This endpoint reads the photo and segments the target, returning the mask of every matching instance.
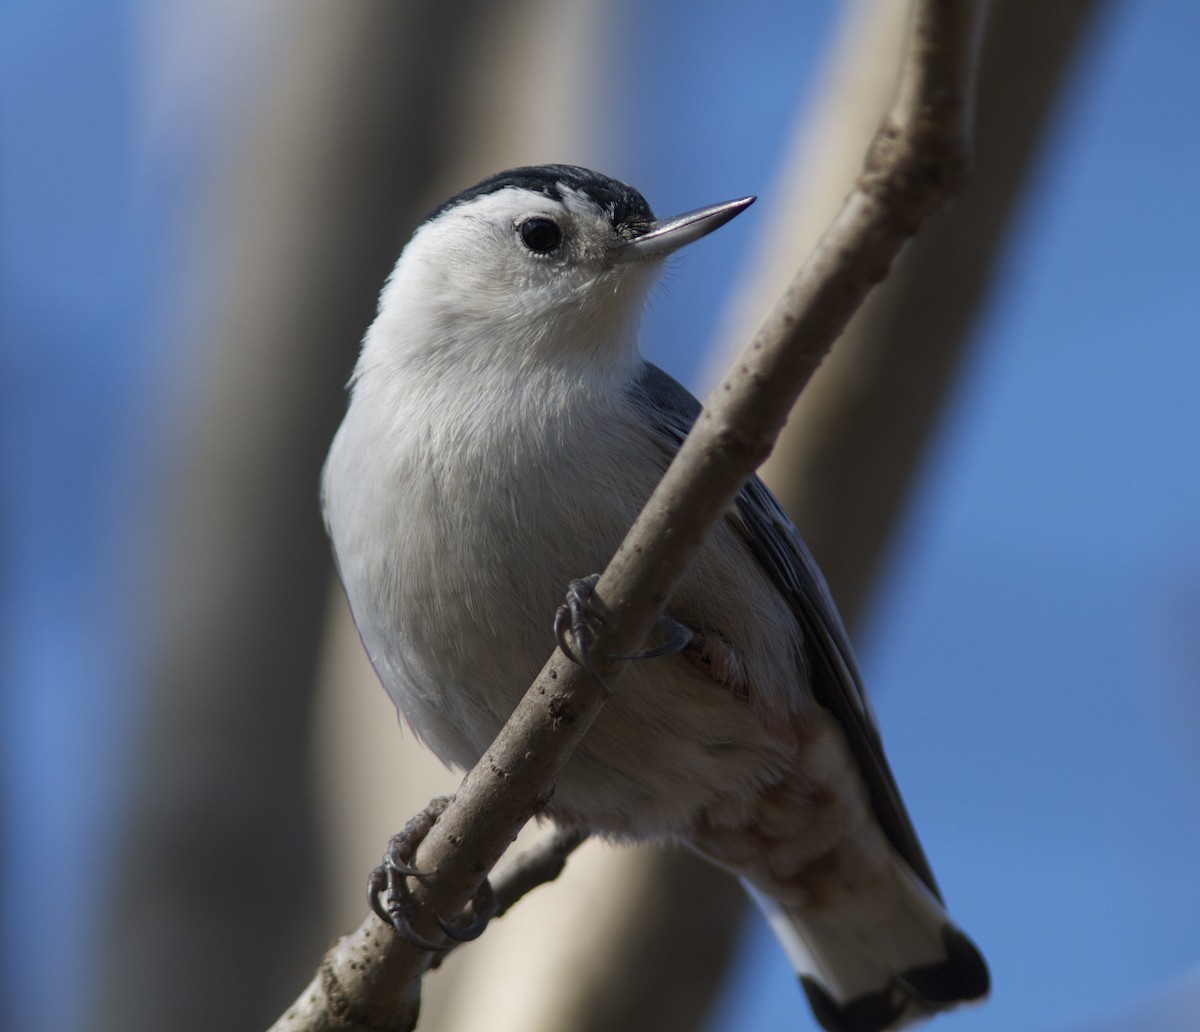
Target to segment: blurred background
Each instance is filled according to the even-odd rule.
[[[6,0],[0,7],[0,878],[0,1026],[14,1031],[265,1029],[305,985],[329,940],[362,918],[364,881],[388,838],[430,796],[455,784],[400,726],[361,656],[333,578],[318,513],[316,479],[379,286],[412,228],[440,200],[501,167],[558,160],[588,165],[637,185],[661,215],[752,192],[756,207],[672,265],[646,319],[646,353],[700,393],[721,373],[848,190],[893,79],[905,7],[896,0],[718,1],[218,0],[202,5],[136,0]],[[852,626],[898,779],[954,914],[989,956],[995,989],[988,1004],[938,1020],[949,1029],[1075,1032],[1200,1028],[1200,294],[1200,146],[1196,134],[1200,8],[1188,0],[994,0],[984,51],[976,167],[965,195],[924,230],[813,382],[765,473],[799,520]],[[728,879],[673,851],[588,844],[557,883],[541,889],[427,980],[424,1030],[765,1030],[816,1027],[780,951]]]

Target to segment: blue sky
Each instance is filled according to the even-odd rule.
[[[1200,145],[1195,134],[1200,8],[1189,0],[1116,3],[1098,25],[1074,74],[1016,222],[967,364],[891,556],[859,648],[899,780],[955,915],[988,953],[995,977],[993,1000],[941,1024],[962,1030],[1085,1030],[1200,967],[1200,747],[1200,417],[1200,298]],[[130,548],[152,492],[162,393],[179,382],[153,338],[174,290],[178,203],[208,166],[215,127],[202,118],[175,129],[148,194],[136,135],[145,110],[136,3],[10,2],[0,8],[0,498],[0,676],[4,910],[0,996],[25,1030],[82,1028],[78,999],[38,990],[88,976],[86,933],[96,917],[85,902],[58,897],[47,881],[95,837],[102,877],[106,833],[120,801],[122,748],[137,720],[138,631],[110,603],[128,589]],[[639,41],[614,92],[614,172],[630,179],[663,211],[768,188],[789,121],[831,26],[831,5],[662,1],[639,9]],[[705,339],[756,227],[754,208],[678,267],[652,309],[646,335],[655,359],[683,378],[698,377],[704,357],[689,342]],[[756,924],[712,1032],[807,1027],[808,1012],[777,948]]]
[[[859,647],[897,774],[952,908],[989,955],[995,983],[991,1002],[942,1023],[966,1030],[1088,1028],[1135,1008],[1200,965],[1200,893],[1193,874],[1200,866],[1200,590],[1200,305],[1193,282],[1200,263],[1200,166],[1190,133],[1200,82],[1188,41],[1200,27],[1200,10],[1185,3],[1119,4],[1101,23],[1076,72],[1011,239],[967,369],[926,468]],[[787,976],[764,932],[748,933],[747,957],[716,1029],[785,1027],[790,1010],[771,988]]]

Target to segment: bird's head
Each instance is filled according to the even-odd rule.
[[[385,335],[381,345],[425,352],[426,357],[485,364],[517,360],[524,366],[549,360],[627,361],[636,355],[637,328],[647,293],[668,254],[720,227],[752,203],[749,197],[658,220],[639,191],[612,178],[572,165],[547,165],[519,168],[498,173],[445,202],[423,222],[404,251],[381,298],[376,330]]]

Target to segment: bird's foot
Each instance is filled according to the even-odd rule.
[[[603,624],[607,621],[594,600],[594,590],[599,579],[599,573],[570,581],[564,603],[557,609],[554,621],[554,631],[559,647],[569,659],[581,666],[608,692],[608,687],[595,664],[592,649],[595,637],[591,621]]]
[[[485,879],[464,909],[451,921],[446,921],[438,915],[434,915],[444,934],[458,942],[472,941],[480,936],[499,909],[499,900],[489,880]]]
[[[452,944],[438,943],[422,935],[413,928],[412,921],[418,906],[407,884],[409,878],[421,879],[425,874],[411,865],[417,849],[448,805],[450,797],[437,797],[405,825],[404,829],[390,839],[382,863],[371,872],[368,883],[368,899],[372,911],[406,941],[418,948],[433,952],[442,952],[451,948]],[[436,915],[432,915],[445,934],[456,941],[467,941],[478,937],[498,908],[495,895],[489,882],[485,880],[467,906],[451,923]]]
[[[603,611],[594,601],[594,590],[599,579],[598,573],[571,582],[564,603],[557,610],[554,623],[554,631],[560,648],[574,662],[584,667],[593,678],[608,689],[596,666],[592,649],[595,637],[592,621],[602,624],[607,622]],[[656,629],[663,639],[660,643],[631,654],[616,655],[611,658],[622,660],[650,659],[684,652],[692,643],[695,634],[690,628],[664,613],[656,623]]]

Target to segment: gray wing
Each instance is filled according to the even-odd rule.
[[[736,500],[736,515],[729,518],[796,615],[803,634],[803,650],[811,672],[812,694],[839,722],[862,773],[876,817],[892,845],[940,901],[941,896],[886,759],[871,706],[867,698],[847,634],[824,579],[795,526],[760,479],[756,475],[749,480]],[[632,400],[644,410],[651,426],[661,435],[663,447],[673,456],[697,418],[702,405],[674,378],[647,362],[632,385]]]

